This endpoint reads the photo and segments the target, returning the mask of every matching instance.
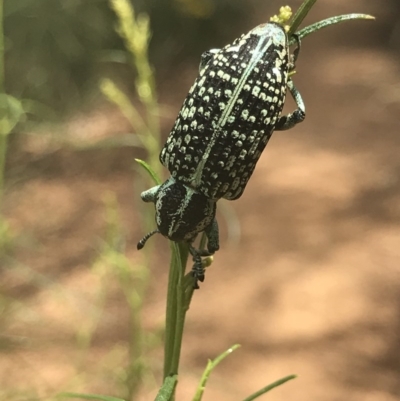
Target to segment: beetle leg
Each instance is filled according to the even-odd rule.
[[[292,55],[290,71],[294,70],[295,68],[295,64],[299,55],[301,47],[301,43],[300,39],[298,35],[294,33],[292,36],[294,37],[297,43],[297,47],[294,50]]]
[[[209,225],[205,231],[208,240],[207,247],[210,254],[212,254],[219,250],[219,230],[217,220],[214,218],[213,222]]]
[[[305,117],[305,105],[302,98],[300,93],[294,85],[292,79],[291,81],[290,77],[287,83],[287,86],[292,96],[296,103],[298,108],[294,112],[284,116],[280,117],[275,126],[275,130],[281,131],[282,130],[287,130],[293,127],[297,124],[303,121]]]
[[[154,202],[155,204],[155,198],[156,194],[160,187],[160,185],[153,187],[141,193],[141,199],[145,202]]]
[[[189,250],[193,258],[194,264],[192,268],[191,273],[195,279],[194,289],[198,289],[199,288],[198,281],[203,282],[205,277],[205,270],[202,261],[201,257],[209,256],[211,255],[208,251],[204,250],[199,250],[195,249],[192,245],[191,247],[190,245]]]

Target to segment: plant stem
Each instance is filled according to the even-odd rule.
[[[323,28],[336,24],[350,20],[362,19],[373,20],[376,18],[372,16],[367,14],[354,13],[350,14],[347,14],[328,18],[308,26],[304,28],[297,32],[298,37],[301,39]]]
[[[244,400],[242,401],[252,401],[269,391],[287,382],[287,381],[295,379],[298,376],[294,375],[289,375],[291,376],[288,376],[278,380],[256,392],[248,397]]]
[[[287,36],[291,37],[292,34],[297,31],[297,29],[301,23],[307,15],[316,2],[318,0],[305,0],[298,9],[293,17],[290,25],[290,29]]]
[[[185,287],[184,274],[189,252],[187,244],[181,243],[171,243],[172,253],[168,285],[166,316],[165,350],[164,361],[164,379],[172,375],[177,375],[178,373],[183,333],[185,319],[187,308],[185,292]]]

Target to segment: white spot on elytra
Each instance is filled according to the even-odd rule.
[[[195,106],[191,107],[191,108],[189,112],[188,117],[191,118],[193,117],[196,111],[196,107]]]
[[[247,151],[244,149],[243,149],[240,154],[239,157],[239,159],[244,160],[245,156],[247,155]]]
[[[281,72],[279,68],[277,68],[279,66],[275,66],[277,67],[275,68],[273,68],[273,74],[275,75],[276,79],[277,82],[280,83],[282,82],[282,76]]]

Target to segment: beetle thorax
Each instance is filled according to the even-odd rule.
[[[205,230],[212,222],[215,216],[216,207],[216,203],[192,188],[177,181],[171,177],[165,183],[161,185],[157,193],[155,202],[156,212],[156,223],[161,234],[175,241],[190,241],[194,239],[197,234]]]

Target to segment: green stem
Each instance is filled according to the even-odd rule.
[[[244,400],[242,401],[252,401],[269,391],[285,383],[290,380],[294,379],[298,376],[294,375],[289,375],[291,376],[288,376],[278,380],[254,393],[248,397]]]
[[[290,26],[289,32],[288,33],[288,37],[291,37],[294,32],[295,32],[316,2],[318,0],[305,0],[296,12],[292,19]]]
[[[353,13],[351,14],[347,14],[328,18],[308,26],[304,28],[297,32],[298,37],[301,39],[307,36],[316,31],[334,24],[336,24],[350,20],[361,19],[374,20],[375,17],[365,14]]]
[[[174,341],[176,326],[177,295],[177,285],[179,273],[179,268],[177,262],[177,253],[179,250],[175,243],[171,243],[171,260],[169,272],[166,311],[165,341],[164,358],[164,373],[163,378],[166,379],[171,373],[171,366],[172,356],[174,349]]]
[[[220,362],[222,362],[227,356],[241,346],[239,344],[235,344],[235,345],[231,347],[226,351],[221,354],[213,360],[209,360],[206,368],[204,371],[199,384],[196,390],[195,397],[194,395],[193,401],[201,401],[205,389],[209,378],[212,372]]]
[[[166,330],[164,364],[164,379],[169,376],[174,375],[178,373],[180,355],[185,317],[186,312],[185,301],[184,275],[188,254],[188,249],[187,245],[179,243],[171,243],[172,253],[168,284],[166,316]]]

